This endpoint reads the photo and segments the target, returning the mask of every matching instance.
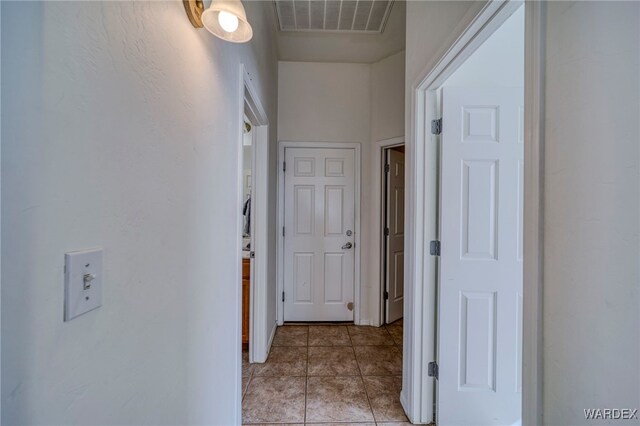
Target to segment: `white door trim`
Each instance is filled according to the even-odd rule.
[[[277,320],[278,325],[284,324],[284,303],[281,296],[284,290],[284,238],[282,231],[284,224],[284,176],[283,165],[286,148],[350,148],[355,150],[355,221],[354,231],[355,243],[354,300],[354,323],[359,325],[362,303],[360,295],[360,255],[361,251],[360,236],[361,161],[360,148],[360,143],[326,142],[305,142],[279,141],[278,146],[278,189],[277,198],[278,202],[277,235],[277,292],[275,296],[277,301]]]
[[[487,3],[450,47],[437,60],[430,63],[411,86],[409,109],[410,123],[406,137],[407,171],[407,188],[405,286],[403,380],[401,402],[410,420],[415,423],[430,423],[434,421],[434,379],[429,377],[426,370],[429,361],[435,360],[436,348],[436,308],[437,260],[427,254],[430,240],[438,239],[438,215],[439,155],[436,141],[428,131],[430,120],[437,118],[436,90],[523,2],[518,0],[494,0]],[[526,2],[525,55],[525,192],[524,197],[525,213],[529,207],[534,211],[524,215],[524,272],[523,425],[541,425],[542,405],[542,364],[541,349],[542,327],[542,200],[543,134],[542,130],[543,104],[543,61],[544,5],[540,2]]]
[[[527,1],[525,5],[525,137],[524,146],[524,235],[523,340],[523,405],[522,424],[526,426],[543,425],[543,332],[544,220],[544,119],[545,56],[546,2]]]
[[[244,114],[248,117],[252,124],[254,133],[252,147],[252,220],[251,248],[255,253],[252,266],[252,274],[250,293],[250,307],[249,356],[250,362],[265,362],[269,351],[271,330],[268,330],[267,317],[268,241],[268,180],[269,160],[268,156],[269,136],[269,121],[250,76],[243,64],[240,65],[240,123],[244,123]],[[242,142],[243,132],[240,130],[240,141],[238,141],[240,186],[239,192],[242,203],[243,170],[242,155]],[[241,269],[242,262],[241,253],[238,252],[238,264]],[[240,230],[239,242],[242,238],[242,230]]]
[[[372,320],[372,325],[381,327],[384,308],[382,297],[384,291],[383,268],[382,260],[384,255],[383,250],[383,236],[381,231],[383,226],[384,214],[383,216],[384,203],[382,198],[383,178],[383,153],[385,149],[397,146],[402,146],[405,142],[404,136],[393,138],[377,141],[373,145],[373,162],[371,182],[372,182],[372,189],[373,205],[377,206],[372,212],[372,220],[371,239],[372,249],[369,253],[376,253],[380,262],[377,268],[371,268],[371,283],[378,283],[378,287],[379,291],[375,292],[376,301],[375,302],[379,309],[374,312],[375,317]]]

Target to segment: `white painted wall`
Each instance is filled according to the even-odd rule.
[[[240,369],[240,264],[236,262],[240,241],[238,149],[241,128],[239,63],[245,62],[270,117],[275,142],[277,67],[275,56],[273,7],[265,2],[244,2],[255,33],[253,42],[244,46],[224,43],[203,30],[195,30],[188,21],[181,2],[2,2],[2,424],[239,424]],[[67,323],[63,323],[63,255],[67,251],[98,246],[104,247],[104,306]],[[269,208],[274,220],[275,203]]]
[[[402,52],[374,64],[279,62],[278,139],[282,141],[354,142],[361,143],[362,168],[361,191],[361,324],[377,324],[379,320],[378,294],[379,290],[379,253],[372,247],[371,228],[378,225],[373,220],[374,210],[379,208],[373,201],[372,175],[374,170],[372,142],[379,140],[402,135],[404,119],[404,53]]]
[[[370,135],[370,66],[366,64],[295,62],[281,62],[279,63],[278,126],[278,139],[286,141],[364,142],[368,142]]]
[[[397,137],[404,135],[404,121],[405,116],[404,105],[405,95],[404,91],[405,77],[405,55],[404,51],[371,64],[371,135],[373,142]]]
[[[640,4],[636,2],[549,2],[547,6],[545,158],[544,307],[544,360],[543,416],[545,424],[594,424],[585,420],[583,408],[638,408],[640,404],[640,248],[639,244],[640,218],[640,150]],[[640,424],[637,419],[627,424]]]
[[[448,78],[442,87],[524,87],[524,6],[522,6],[510,17]]]

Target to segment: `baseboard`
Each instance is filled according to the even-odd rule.
[[[355,325],[368,326],[376,326],[375,322],[372,320],[364,319],[360,319],[360,321]]]
[[[410,415],[410,411],[408,405],[408,403],[406,397],[406,393],[404,389],[402,389],[400,395],[400,399],[401,405],[405,413],[409,420],[412,424],[415,424],[415,419]]]
[[[265,359],[266,361],[266,356],[268,356],[271,347],[273,342],[278,325],[277,322],[274,322],[271,330],[266,349],[266,354]]]

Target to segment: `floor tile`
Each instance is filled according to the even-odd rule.
[[[402,385],[402,376],[374,376],[372,377],[363,377],[365,387],[374,415],[376,422],[385,421],[408,421],[400,402],[400,393]]]
[[[360,373],[353,348],[349,346],[319,347],[311,347],[310,345],[308,359],[308,370],[307,374],[310,376],[343,376],[360,375]]]
[[[277,328],[272,345],[273,346],[307,346],[308,334],[308,326],[282,326]]]
[[[244,398],[248,386],[249,380],[250,382],[250,377],[247,377],[243,376],[242,379],[242,398]]]
[[[248,351],[243,351],[242,354],[242,377],[248,377],[250,376],[255,365],[256,364],[250,364],[249,361],[249,356]]]
[[[243,423],[257,423],[304,422],[305,408],[305,377],[252,377],[243,402],[242,415]]]
[[[398,375],[402,375],[402,355],[396,346],[354,346],[357,361],[363,376]]]
[[[319,426],[376,426],[376,423],[370,422],[360,423],[362,422],[340,422],[338,423],[306,423],[306,425]],[[289,426],[291,425],[286,425]]]
[[[309,326],[309,346],[350,346],[351,342],[349,336],[346,326],[325,325],[323,326]]]
[[[390,325],[385,327],[389,333],[394,341],[395,345],[402,345],[403,339],[403,330],[402,326]]]
[[[305,376],[307,367],[307,347],[284,347],[272,347],[266,362],[261,364],[254,364],[253,376]]]
[[[289,426],[303,426],[306,414],[306,424],[318,426],[372,426],[376,425],[399,426],[409,425],[399,402],[402,365],[402,320],[383,327],[351,326],[333,324],[293,325],[278,327],[269,358],[265,364],[248,364],[248,351],[242,352],[243,423],[253,426],[285,423]]]
[[[391,336],[387,331],[385,327],[355,326],[348,326],[348,330],[353,346],[372,345],[394,345],[394,342]]]
[[[375,421],[366,395],[362,378],[358,376],[351,377],[307,377],[307,384],[306,422],[343,422],[350,421],[354,422],[363,421],[368,422]]]
[[[402,327],[403,325],[403,318],[401,318],[387,325],[392,326],[398,326]]]

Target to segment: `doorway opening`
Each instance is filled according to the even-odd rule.
[[[268,238],[268,206],[267,202],[268,186],[268,166],[269,124],[266,113],[251,81],[251,77],[241,64],[240,73],[237,150],[238,154],[238,192],[237,213],[239,218],[237,264],[239,273],[237,285],[240,289],[238,302],[240,316],[237,329],[240,352],[238,363],[237,389],[238,401],[237,408],[238,418],[241,418],[242,399],[248,382],[245,372],[253,362],[263,362],[267,357],[270,331],[266,319],[268,307],[255,301],[265,300],[267,292]]]
[[[423,244],[424,262],[419,273],[424,277],[426,311],[412,306],[412,310],[423,318],[424,357],[430,361],[424,394],[427,404],[421,407],[421,421],[436,421],[440,424],[522,424],[523,318],[523,244],[525,184],[524,179],[524,104],[525,12],[522,2],[488,3],[454,45],[418,86],[414,108],[416,145],[411,147],[418,160],[409,175],[425,177],[417,183],[417,192],[424,195],[424,211],[418,213],[417,228],[425,230]]]
[[[382,190],[381,198],[382,202],[381,208],[382,212],[381,233],[382,237],[381,250],[382,303],[381,310],[381,323],[387,325],[397,324],[403,318],[404,292],[404,240],[405,198],[405,147],[403,143],[386,146],[382,148],[383,163],[381,164]]]

